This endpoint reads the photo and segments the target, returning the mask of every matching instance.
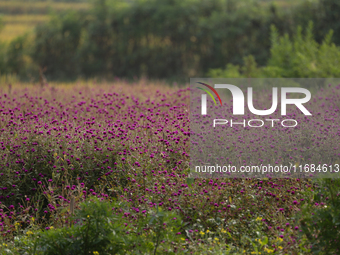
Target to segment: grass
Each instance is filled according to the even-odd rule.
[[[3,14],[48,14],[49,11],[53,11],[57,12],[64,11],[71,9],[79,11],[87,10],[91,4],[87,3],[74,3],[52,2],[33,2],[35,3],[24,1],[0,1],[0,11]]]
[[[0,32],[0,41],[6,42],[10,42],[11,41],[17,37],[22,35],[28,32],[33,31],[31,30],[35,27],[31,25],[19,24],[8,24],[10,25],[5,25],[4,29]]]
[[[3,20],[5,24],[3,28],[0,32],[0,41],[6,42],[10,42],[11,41],[17,37],[33,31],[36,25],[40,24],[47,21],[49,17],[47,16],[49,15],[3,15]]]
[[[89,3],[74,3],[52,2],[38,2],[16,1],[0,1],[0,19],[2,19],[4,26],[0,33],[0,41],[8,42],[19,36],[32,31],[36,25],[48,21],[49,17],[48,14],[51,12],[60,12],[69,10],[84,11],[88,9],[90,5]]]
[[[0,33],[0,41],[9,42],[17,37],[29,32],[33,31],[34,27],[39,24],[48,21],[49,17],[48,15],[37,15],[27,14],[23,14],[21,15],[2,15],[2,19],[4,23],[5,24],[3,29]]]
[[[46,22],[49,18],[49,17],[50,16],[42,14],[40,15],[33,14],[35,15],[27,14],[22,14],[18,15],[4,15],[2,16],[2,20],[7,24],[19,24],[23,23],[28,24],[37,24],[42,22]]]

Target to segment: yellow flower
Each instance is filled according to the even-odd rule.
[[[99,252],[95,251],[92,253],[95,255],[99,255]]]
[[[91,216],[87,215],[87,219],[88,218]]]
[[[219,240],[216,236],[214,240],[219,241]]]
[[[274,249],[272,249],[264,248],[264,250],[268,253],[273,253],[274,251]]]
[[[256,220],[257,221],[261,221],[263,219],[261,217],[257,217]]]
[[[222,229],[221,231],[222,233],[226,233],[226,230]]]
[[[284,240],[281,238],[277,238],[278,241],[281,242]]]
[[[207,230],[206,233],[209,233],[211,231]]]
[[[34,233],[31,231],[27,231],[26,234],[29,235]]]
[[[55,227],[51,226],[50,229],[53,229]]]
[[[205,233],[201,231],[200,234],[202,235],[206,234]]]
[[[16,226],[20,225],[20,223],[16,222],[15,224]]]
[[[282,246],[278,246],[278,247],[281,251],[283,248]]]

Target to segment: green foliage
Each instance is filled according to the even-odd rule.
[[[8,48],[7,49],[7,68],[9,69],[9,73],[11,73],[23,76],[25,71],[28,69],[27,64],[28,64],[27,59],[27,46],[26,44],[27,40],[27,36],[20,36],[22,37],[18,37],[10,43]]]
[[[340,228],[340,179],[322,179],[317,182],[317,189],[313,192],[314,198],[310,203],[306,203],[302,208],[300,215],[301,219],[301,225],[303,232],[308,237],[308,244],[312,245],[311,251],[315,254],[338,254],[339,249],[340,235],[339,226]]]
[[[87,78],[96,76],[113,77],[123,77],[146,76],[152,78],[192,77],[207,74],[212,77],[315,77],[338,76],[337,65],[338,49],[332,42],[330,30],[339,31],[340,23],[337,17],[340,5],[336,0],[302,1],[293,8],[282,8],[277,6],[281,3],[273,1],[270,5],[256,1],[206,0],[188,0],[184,1],[176,0],[157,1],[153,0],[122,1],[94,0],[92,9],[88,9],[83,3],[74,3],[84,11],[80,13],[61,13],[70,3],[53,3],[53,8],[58,14],[47,24],[39,26],[35,31],[35,39],[29,48],[33,48],[32,54],[24,51],[24,55],[31,56],[36,69],[46,67],[46,75],[48,79],[71,79],[79,76]],[[7,63],[0,64],[0,72],[4,74],[15,72],[24,77],[29,73],[37,73],[37,70],[30,70],[31,61],[22,68],[22,61],[18,61],[18,56],[8,55],[8,61],[18,66],[7,67]],[[302,29],[295,31],[297,26],[306,27],[311,19],[315,22],[314,39],[310,25],[307,30],[306,35],[302,35]],[[18,2],[14,2],[3,7],[14,8],[14,12],[31,7]],[[49,8],[48,2],[42,2],[35,6],[45,10]],[[340,37],[336,32],[333,39],[336,44],[340,44]],[[272,24],[277,28],[271,29]],[[79,2],[74,0],[66,2]]]
[[[2,75],[7,73],[6,58],[6,54],[5,47],[6,47],[5,43],[1,42],[0,43],[0,74]]]
[[[271,56],[268,62],[269,67],[281,68],[281,77],[292,77],[315,78],[338,77],[340,76],[340,64],[338,60],[340,56],[340,49],[331,42],[333,32],[331,30],[326,36],[321,44],[319,44],[314,40],[312,31],[313,27],[311,21],[304,36],[302,33],[302,28],[298,27],[297,32],[291,40],[286,33],[284,37],[279,37],[276,29],[272,26],[272,34],[271,39],[272,43],[271,50]]]
[[[82,43],[79,48],[79,58],[81,71],[82,75],[89,76],[106,74],[109,71],[110,61],[114,61],[112,54],[112,46],[118,43],[113,36],[113,32],[110,24],[110,20],[108,12],[108,7],[104,0],[97,0],[91,15],[88,19],[87,25],[83,35]]]
[[[168,254],[172,254],[170,243],[174,244],[178,242],[180,236],[178,232],[182,224],[179,216],[172,212],[164,212],[158,209],[155,211],[150,211],[146,214],[138,215],[138,222],[132,220],[135,217],[129,217],[122,213],[123,205],[116,202],[112,203],[99,201],[95,196],[86,202],[81,204],[81,208],[72,219],[73,224],[71,227],[59,228],[60,229],[49,228],[45,231],[39,231],[30,237],[17,238],[17,246],[21,251],[25,251],[31,254],[44,254],[48,255],[61,254],[97,254],[128,254],[163,254],[167,251]]]
[[[23,79],[31,77],[31,73],[37,71],[36,65],[32,63],[32,59],[29,56],[31,48],[30,47],[30,42],[28,39],[28,34],[21,36],[16,38],[8,44],[0,42],[1,46],[0,53],[0,74],[9,74],[16,75]]]
[[[317,1],[305,1],[297,8],[292,17],[292,23],[296,26],[300,25],[304,27],[312,20],[315,25],[315,35],[316,41],[320,43],[330,30],[335,31],[333,41],[336,45],[340,45],[340,34],[336,32],[339,31],[340,26],[340,22],[338,16],[340,9],[340,5],[339,1],[335,0],[321,0]]]
[[[340,49],[332,41],[333,30],[329,32],[321,44],[317,43],[314,39],[313,34],[313,25],[311,21],[303,36],[302,29],[299,25],[295,34],[291,37],[287,34],[280,36],[277,29],[273,26],[271,28],[271,42],[270,57],[266,66],[262,67],[257,67],[257,63],[252,55],[244,58],[244,64],[241,68],[238,66],[228,64],[225,70],[219,69],[212,69],[208,72],[208,76],[213,77],[219,77],[238,78],[243,77],[260,78],[264,77],[273,78],[317,78],[340,77],[340,65],[339,61],[340,53]]]
[[[69,0],[62,1],[40,0],[0,0],[0,12],[4,14],[16,15],[21,14],[48,14],[52,12],[62,13],[64,11],[72,9],[83,13],[87,11],[89,7],[88,1],[76,1],[72,0],[68,1]]]
[[[4,25],[3,19],[1,15],[0,18],[0,33],[2,29],[3,29]]]
[[[40,25],[36,28],[35,41],[32,54],[32,57],[40,68],[47,68],[47,75],[54,78],[59,77],[59,78],[68,77],[72,78],[78,74],[77,63],[77,48],[79,45],[81,37],[81,32],[82,22],[80,18],[80,15],[74,12],[70,12],[60,16],[56,16],[47,24]]]
[[[251,3],[247,5],[240,5],[233,1],[222,0],[186,1],[173,0],[161,1],[150,0],[146,1],[139,0],[130,2],[97,0],[94,4],[93,8],[83,15],[69,14],[63,14],[36,29],[32,58],[37,65],[42,67],[46,66],[46,77],[55,79],[70,78],[77,76],[91,77],[100,75],[125,77],[144,76],[157,78],[172,77],[184,77],[198,75],[206,72],[210,68],[223,66],[226,59],[235,64],[241,64],[243,56],[251,54],[261,63],[268,55],[268,51],[264,50],[259,51],[258,47],[265,48],[269,46],[269,28],[270,22],[268,12]]]
[[[240,72],[240,68],[238,65],[234,65],[229,63],[230,64],[227,64],[225,69],[217,68],[219,69],[210,69],[207,74],[208,77],[216,78],[218,77],[222,77],[239,78],[243,78],[243,76]]]

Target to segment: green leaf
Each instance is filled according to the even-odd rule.
[[[190,177],[186,178],[186,181],[189,187],[190,186],[192,189],[192,185],[194,182],[194,178],[188,178]]]

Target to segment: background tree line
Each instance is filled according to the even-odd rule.
[[[0,50],[0,74],[16,74],[23,79],[37,78],[39,68],[43,69],[48,80],[99,77],[106,78],[144,76],[151,78],[184,78],[209,75],[254,76],[261,66],[261,76],[283,77],[314,76],[337,76],[337,58],[339,50],[336,45],[340,45],[340,2],[336,0],[305,1],[294,8],[286,9],[277,8],[274,4],[264,8],[260,1],[251,2],[231,0],[153,0],[117,1],[95,0],[91,9],[80,12],[70,11],[53,14],[49,22],[36,27],[33,37],[23,36],[17,38],[8,44],[2,44]],[[296,71],[286,72],[302,64],[313,62],[317,69],[319,63],[329,63],[335,70],[330,73]],[[308,53],[305,59],[296,60],[300,52]],[[308,28],[304,37],[301,28]],[[309,25],[309,20],[313,20],[314,28]],[[289,39],[294,35],[296,39]]]

